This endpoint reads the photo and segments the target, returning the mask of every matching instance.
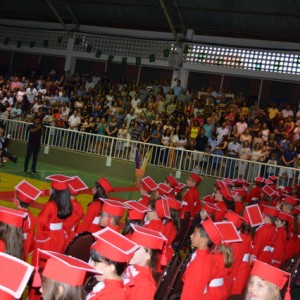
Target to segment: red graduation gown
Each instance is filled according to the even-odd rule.
[[[215,203],[216,205],[220,210],[221,211],[216,211],[214,215],[215,222],[221,222],[223,219],[226,213],[227,207],[224,201],[219,201]]]
[[[234,210],[236,214],[241,215],[241,213],[242,213],[244,209],[244,205],[243,202],[239,201],[237,201],[235,202],[235,206]]]
[[[280,268],[283,262],[284,262],[284,258],[287,246],[287,233],[285,228],[283,227],[279,228],[276,228],[276,234],[274,242],[274,250],[271,254],[271,264],[275,267]]]
[[[26,211],[28,214],[28,216],[24,221],[22,229],[23,231],[23,242],[24,256],[24,260],[26,261],[28,257],[29,253],[30,255],[34,249],[34,243],[35,229],[37,221],[35,217],[31,212],[26,209],[21,209],[21,208],[18,210]]]
[[[166,254],[167,264],[171,260],[174,253],[172,246],[171,246],[177,235],[177,230],[173,222],[171,221],[170,221],[163,225],[163,227],[162,234],[166,237],[168,241],[167,240],[166,250]]]
[[[250,255],[254,255],[257,259],[267,263],[270,264],[271,262],[271,254],[272,248],[274,245],[274,241],[276,233],[276,229],[274,225],[272,224],[264,224],[256,230],[255,236],[253,240],[253,247]]]
[[[113,280],[109,279],[111,280],[104,280],[103,282],[99,282],[93,289],[91,293],[87,295],[86,300],[126,300],[126,292],[122,280]]]
[[[101,212],[102,204],[100,201],[97,200],[92,202],[88,205],[87,211],[83,218],[82,222],[78,225],[77,233],[83,232],[84,231],[88,231],[93,233],[98,231],[102,229],[101,228],[99,224],[99,217]]]
[[[250,276],[251,268],[249,260],[252,244],[252,239],[250,234],[239,233],[242,239],[242,243],[232,243],[233,252],[234,256],[233,275],[233,282],[232,287],[231,294],[241,294],[244,288],[247,284],[248,280]]]
[[[230,273],[232,272],[232,268],[225,268],[224,263],[224,258],[223,253],[219,252],[212,255],[213,266],[212,268],[211,275],[211,279],[208,284],[207,291],[204,295],[204,299],[210,299],[227,300],[227,299],[229,295],[230,291],[227,290],[227,287],[232,285],[233,284],[227,281],[232,280],[232,277],[230,277]]]
[[[205,299],[204,296],[205,290],[207,289],[207,285],[210,280],[212,267],[213,267],[212,254],[210,254],[208,250],[196,250],[193,254],[191,260],[188,265],[182,277],[184,283],[183,288],[181,295],[181,300],[194,300]]]
[[[3,240],[0,240],[0,252],[4,253],[5,251],[5,245]]]
[[[186,202],[186,204],[182,203],[181,217],[185,215],[183,214],[187,211],[191,213],[191,218],[193,218],[196,214],[196,213],[200,211],[201,206],[200,199],[200,195],[198,189],[195,187],[190,187],[185,193],[182,198],[183,202]]]
[[[156,284],[154,278],[153,280],[152,272],[151,268],[147,267],[137,266],[139,265],[134,265],[128,267],[125,271],[122,277],[126,292],[126,300],[136,300],[140,299],[147,300],[153,300],[156,292]],[[129,275],[128,268],[130,268],[131,273],[133,277],[133,286],[129,286]]]

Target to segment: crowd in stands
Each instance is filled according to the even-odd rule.
[[[15,75],[0,76],[0,101],[1,109],[0,118],[32,122],[34,117],[40,118],[44,125],[104,135],[159,145],[170,146],[175,148],[193,150],[247,160],[276,164],[289,167],[300,168],[300,158],[299,154],[300,146],[300,111],[282,99],[279,94],[275,99],[261,99],[259,104],[255,90],[251,90],[248,96],[239,91],[217,91],[213,84],[199,89],[183,87],[179,79],[172,88],[169,82],[165,81],[161,83],[157,80],[147,83],[133,81],[129,83],[124,77],[117,83],[112,82],[104,72],[101,77],[72,75],[68,72],[60,74],[53,72],[43,74],[33,70],[28,76],[19,77]]]

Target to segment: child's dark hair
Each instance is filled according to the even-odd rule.
[[[103,262],[103,263],[111,265],[111,264],[115,266],[115,269],[118,276],[121,276],[127,266],[127,263],[116,262],[107,258],[103,256],[98,252],[94,249],[92,249],[90,254],[90,258],[95,262]]]

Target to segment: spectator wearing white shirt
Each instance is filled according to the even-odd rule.
[[[35,97],[37,97],[38,93],[37,89],[33,86],[33,83],[30,83],[28,89],[27,87],[26,92],[27,98],[30,104],[33,104],[34,102]]]
[[[293,110],[292,110],[290,105],[288,104],[285,109],[282,110],[282,115],[284,119],[286,119],[290,116],[293,117],[294,115],[294,114]]]
[[[237,130],[238,135],[241,135],[245,130],[246,129],[248,128],[248,123],[247,125],[245,117],[243,114],[240,118],[240,121],[236,123],[237,129]]]
[[[225,135],[229,135],[230,131],[229,130],[226,126],[227,126],[226,122],[223,122],[221,127],[218,127],[216,131],[217,137],[217,139],[219,142],[222,141],[223,136]]]
[[[131,106],[133,109],[137,109],[136,108],[139,102],[141,102],[141,100],[140,100],[138,95],[134,95],[136,96],[131,100]]]
[[[10,92],[7,92],[6,97],[5,95],[2,101],[2,102],[4,105],[7,100],[8,102],[10,107],[11,105],[11,108],[14,104],[14,100],[13,97],[12,97]]]

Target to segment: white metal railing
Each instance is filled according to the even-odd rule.
[[[252,183],[256,176],[268,177],[270,175],[275,175],[279,176],[279,185],[290,185],[300,182],[300,169],[290,168],[245,160],[223,156],[202,152],[179,149],[124,139],[89,133],[54,127],[46,127],[46,131],[42,138],[42,143],[46,148],[46,153],[53,148],[58,148],[71,150],[80,153],[89,153],[93,155],[101,155],[110,158],[135,162],[136,156],[136,150],[138,150],[138,156],[140,164],[146,159],[147,153],[151,153],[149,161],[150,165],[165,167],[172,169],[177,172],[179,178],[181,171],[196,171],[201,173],[206,176],[221,178],[227,177],[232,178],[243,178]],[[29,134],[28,127],[30,123],[20,121],[6,120],[2,123],[4,123],[6,135],[10,135],[12,140],[27,141]]]

